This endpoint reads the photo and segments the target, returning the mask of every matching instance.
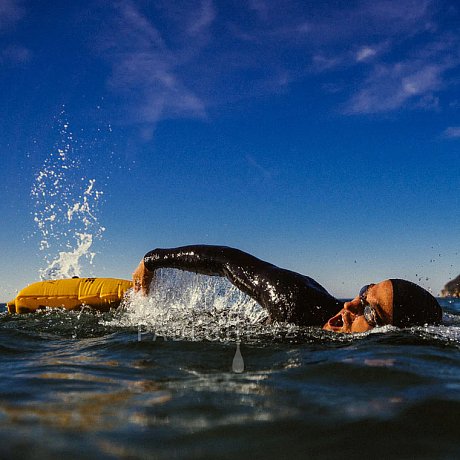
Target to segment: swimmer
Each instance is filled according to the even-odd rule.
[[[225,277],[239,289],[251,297],[267,310],[271,321],[285,321],[304,326],[320,326],[329,331],[346,333],[365,332],[379,326],[392,325],[399,327],[440,323],[442,314],[441,309],[435,298],[420,286],[405,280],[390,279],[374,284],[365,285],[352,301],[343,303],[328,293],[326,289],[310,277],[278,267],[237,249],[223,246],[195,245],[168,249],[155,249],[146,254],[133,274],[133,289],[148,294],[155,270],[162,268],[173,268],[213,276]]]

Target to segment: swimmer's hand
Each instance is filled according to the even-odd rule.
[[[144,295],[148,294],[150,289],[150,285],[154,275],[154,271],[149,271],[145,266],[143,258],[140,263],[136,269],[133,273],[132,278],[133,276],[133,288],[135,293],[141,291]]]

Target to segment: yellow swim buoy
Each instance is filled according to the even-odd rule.
[[[118,307],[126,291],[132,287],[132,282],[127,280],[111,278],[73,278],[67,279],[51,280],[33,283],[20,291],[14,300],[10,301],[7,305],[9,313],[28,313],[48,307],[55,308],[64,308],[68,310],[80,309],[84,305],[102,311],[108,311],[109,309]]]

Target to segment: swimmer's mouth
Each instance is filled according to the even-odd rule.
[[[330,325],[333,327],[343,327],[344,324],[343,319],[341,314],[338,314],[330,320]]]
[[[338,314],[330,319],[327,324],[332,329],[340,329],[344,327],[344,323],[343,318],[341,313]]]

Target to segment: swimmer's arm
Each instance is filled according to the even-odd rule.
[[[237,249],[221,246],[196,245],[169,249],[156,249],[146,254],[134,275],[135,289],[148,293],[149,287],[156,270],[162,268],[173,268],[213,276],[221,276],[227,278],[230,282],[265,308],[273,320],[286,320],[296,323],[307,325],[321,325],[334,313],[340,309],[339,302],[330,295],[324,288],[311,278],[275,266]]]
[[[224,246],[194,245],[168,249],[156,249],[146,254],[133,275],[134,288],[147,294],[155,271],[160,268],[173,268],[211,276],[221,276],[226,278],[241,290],[256,300],[260,302],[260,290],[257,285],[256,278],[261,269],[272,265],[237,249]]]

